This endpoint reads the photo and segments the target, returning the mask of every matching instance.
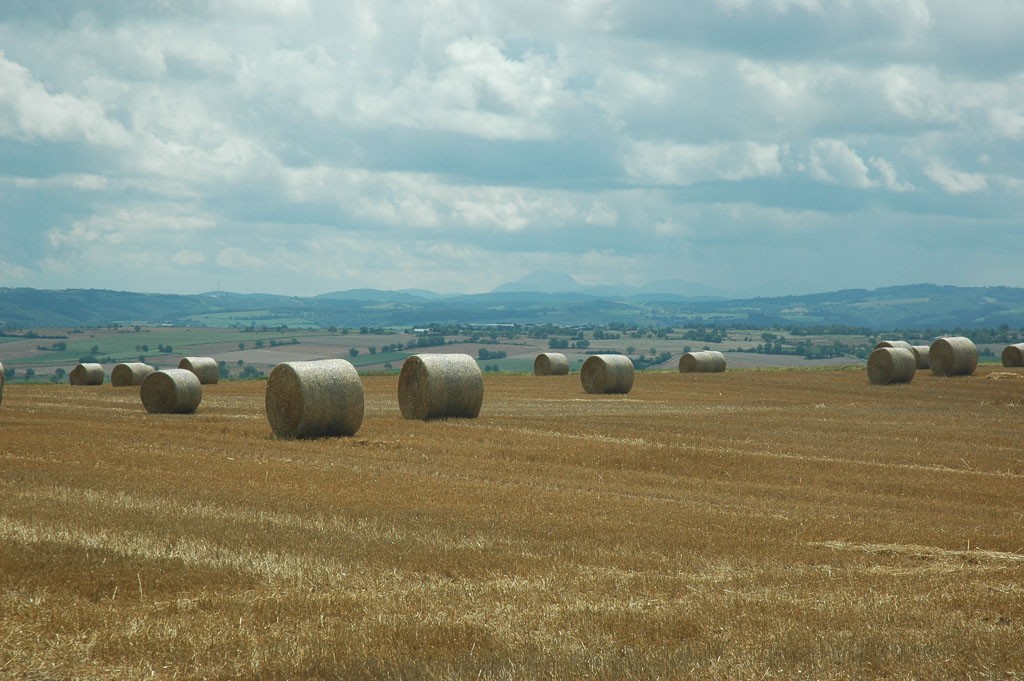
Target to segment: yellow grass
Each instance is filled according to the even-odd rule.
[[[365,377],[366,417],[357,437],[285,442],[273,438],[263,411],[264,382],[230,382],[206,387],[202,411],[192,416],[146,414],[136,396],[108,387],[83,392],[64,385],[8,385],[0,421],[0,678],[151,679],[194,678],[326,679],[831,678],[1002,678],[1024,669],[1024,463],[1019,427],[1024,401],[1020,381],[988,380],[984,368],[972,377],[946,380],[924,374],[905,386],[871,387],[862,371],[729,372],[725,374],[638,374],[630,395],[586,395],[575,377],[487,376],[485,404],[478,420],[406,421],[397,410],[397,377]]]

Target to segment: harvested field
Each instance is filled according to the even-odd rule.
[[[65,385],[7,385],[0,425],[0,676],[23,678],[156,679],[189,678],[331,679],[424,678],[1004,678],[1024,667],[1024,463],[1017,424],[1024,410],[1024,380],[986,380],[991,369],[983,366],[974,376],[953,380],[924,375],[881,391],[866,382],[862,370],[731,371],[720,374],[639,373],[629,395],[587,395],[576,377],[485,376],[486,399],[478,419],[404,420],[397,407],[397,376],[365,376],[366,416],[356,437],[302,441],[274,440],[263,409],[265,382],[233,381],[205,387],[201,412],[191,416],[146,414],[136,395],[104,385],[88,392]]]

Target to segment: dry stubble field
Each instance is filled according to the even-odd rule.
[[[1024,669],[1024,455],[1021,442],[1024,378],[984,369],[969,379],[938,379],[922,371],[909,386],[869,386],[863,371],[734,371],[720,375],[641,374],[629,396],[586,396],[577,377],[486,376],[484,409],[479,420],[404,422],[398,413],[396,377],[366,377],[367,416],[356,438],[275,442],[263,414],[263,382],[238,382],[209,386],[196,416],[157,416],[144,413],[135,388],[8,385],[0,415],[0,677],[18,679],[717,678],[1007,678]]]

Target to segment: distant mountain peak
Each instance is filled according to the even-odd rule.
[[[496,293],[513,292],[530,292],[557,293],[580,292],[585,288],[571,276],[562,272],[557,272],[546,270],[537,270],[516,281],[501,285],[492,291]]]

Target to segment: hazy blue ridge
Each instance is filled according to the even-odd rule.
[[[598,295],[573,291],[539,292],[506,290],[466,295],[436,295],[368,289],[335,292],[309,297],[213,292],[191,295],[128,292],[97,289],[46,290],[27,288],[0,288],[0,328],[99,326],[114,324],[164,324],[208,326],[250,325],[302,327],[421,326],[433,323],[598,325],[616,323],[658,325],[722,324],[740,327],[842,325],[881,329],[946,329],[1009,326],[1016,329],[1024,326],[1024,289],[1007,287],[962,287],[921,284],[868,290],[856,289],[789,296],[742,299],[695,298],[669,293]]]

